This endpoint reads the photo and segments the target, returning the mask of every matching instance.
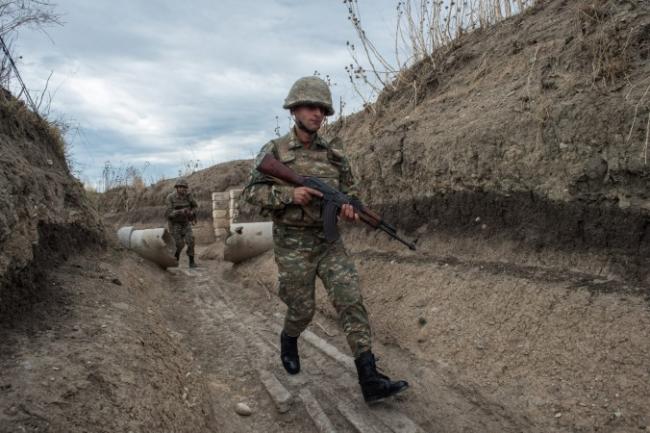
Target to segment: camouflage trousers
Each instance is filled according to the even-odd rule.
[[[187,223],[169,223],[169,230],[175,242],[177,252],[179,253],[187,243],[187,256],[194,256],[194,238],[192,230],[192,226],[189,222]]]
[[[352,261],[345,250],[341,239],[332,243],[325,241],[322,229],[316,228],[304,228],[274,225],[273,232],[275,259],[279,272],[279,296],[288,308],[285,318],[284,331],[291,336],[298,336],[310,324],[315,312],[315,276],[320,278],[338,315],[339,323],[346,336],[349,345],[356,358],[360,353],[371,349],[371,332],[367,312],[363,304],[359,286],[358,274]]]

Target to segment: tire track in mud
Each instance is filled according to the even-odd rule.
[[[294,396],[294,404],[289,415],[292,431],[319,431],[311,421],[299,397],[306,387],[322,406],[323,412],[331,421],[334,431],[347,432],[409,433],[430,432],[508,432],[535,431],[528,420],[508,412],[506,408],[473,390],[459,387],[457,383],[449,385],[443,366],[433,366],[398,347],[381,347],[380,353],[390,352],[390,358],[401,360],[395,369],[404,377],[413,377],[411,390],[395,399],[368,407],[362,400],[351,358],[337,349],[346,345],[341,337],[337,339],[325,338],[325,343],[331,350],[324,349],[304,338],[300,345],[302,372],[296,376],[287,376],[279,362],[279,348],[275,340],[282,322],[271,312],[250,311],[252,303],[242,296],[242,288],[234,283],[224,281],[219,270],[201,268],[185,272],[189,278],[183,278],[183,283],[196,292],[194,307],[196,311],[195,319],[202,324],[213,322],[213,326],[220,328],[219,334],[237,335],[237,343],[240,354],[237,359],[240,364],[248,364],[251,370],[262,368],[273,373]],[[265,414],[265,423],[280,423],[284,415],[278,415],[270,402],[260,408],[271,413]],[[341,363],[337,356],[349,358],[348,362]],[[340,355],[332,356],[332,349]]]

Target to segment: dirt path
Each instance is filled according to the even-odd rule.
[[[189,286],[186,291],[194,294],[193,316],[188,317],[187,326],[196,326],[190,337],[203,342],[205,349],[197,358],[205,358],[207,375],[216,378],[225,372],[231,375],[242,374],[242,364],[248,372],[262,369],[273,374],[296,399],[300,400],[305,389],[315,396],[336,431],[419,432],[514,431],[533,431],[528,421],[508,412],[504,407],[483,400],[468,388],[453,388],[445,384],[444,368],[417,358],[397,346],[376,345],[376,351],[382,357],[381,366],[396,377],[405,377],[411,380],[412,388],[397,399],[369,407],[361,399],[352,358],[347,355],[348,351],[344,338],[333,321],[324,315],[318,314],[308,332],[303,335],[300,348],[303,370],[297,377],[288,377],[280,365],[277,341],[284,308],[275,296],[258,284],[242,284],[239,278],[227,281],[230,272],[227,265],[212,262],[196,270],[181,271],[177,277],[179,286]],[[204,344],[211,333],[218,335],[220,340],[229,339],[229,351],[236,356],[246,355],[233,371],[224,365],[223,352],[216,353]],[[304,413],[308,403],[298,401],[289,412],[296,423],[300,420],[308,420],[305,424],[284,431],[312,431],[314,424]],[[269,402],[263,398],[254,404],[259,407],[260,418],[271,420]],[[245,390],[251,396],[260,398],[259,385],[255,385],[255,373],[245,373],[254,388]],[[268,424],[263,431],[275,431],[272,424]],[[358,430],[352,428],[356,422]]]
[[[292,378],[280,366],[277,342],[283,308],[277,298],[258,285],[248,287],[232,280],[229,266],[218,261],[204,262],[198,270],[179,268],[166,273],[128,252],[112,250],[74,257],[50,275],[52,295],[47,305],[38,305],[21,322],[1,330],[0,383],[0,432],[146,432],[150,431],[191,432],[348,432],[409,433],[443,431],[485,431],[485,425],[496,431],[512,431],[500,416],[484,412],[455,392],[451,398],[437,398],[446,409],[423,407],[416,395],[434,393],[442,396],[440,381],[425,365],[418,366],[402,352],[390,356],[404,359],[399,371],[416,371],[419,379],[411,391],[399,399],[369,407],[361,399],[352,358],[348,356],[344,340],[333,322],[323,316],[317,317],[314,327],[321,335],[308,331],[301,341],[302,373]],[[236,403],[246,403],[254,412],[248,418],[237,415],[234,410]]]
[[[166,273],[125,250],[111,250],[73,257],[49,276],[47,300],[12,326],[0,329],[0,433],[9,432],[333,432],[503,432],[592,431],[595,425],[604,425],[600,431],[616,431],[624,425],[646,426],[644,416],[636,407],[644,406],[647,385],[639,382],[626,388],[626,381],[648,368],[635,363],[645,358],[643,332],[647,309],[638,298],[638,289],[615,281],[601,281],[583,273],[431,255],[415,258],[389,253],[356,253],[376,332],[374,350],[388,376],[410,380],[411,388],[394,400],[369,407],[361,399],[353,363],[346,342],[320,294],[321,309],[300,341],[302,372],[294,377],[286,375],[279,362],[278,336],[284,307],[274,293],[272,259],[267,254],[237,269],[219,260],[201,260],[199,269],[178,268]],[[589,386],[583,379],[591,374],[569,369],[577,382],[568,389],[568,378],[546,375],[552,366],[543,357],[555,352],[553,336],[563,331],[564,342],[580,338],[590,345],[558,346],[568,367],[579,364],[601,381]],[[499,342],[504,335],[515,338],[522,328],[531,347],[511,352],[536,361],[527,364],[515,357],[506,362],[511,368],[492,372],[493,361],[481,364],[481,357],[511,356]],[[583,360],[601,353],[627,360],[614,371],[594,358],[591,364]],[[606,397],[614,403],[597,407],[588,400],[578,400],[572,410],[569,402],[587,386],[596,403]],[[414,275],[400,300],[389,290],[399,276]],[[565,312],[580,307],[580,328],[564,326]],[[494,303],[495,317],[510,317],[501,328],[487,327]],[[547,312],[534,335],[528,330],[540,307]],[[601,336],[587,328],[601,319],[610,324]],[[246,418],[235,413],[236,404],[245,402],[254,412]],[[592,415],[605,416],[622,407],[622,416],[607,423]],[[470,308],[452,320],[440,314],[452,308]],[[503,315],[501,293],[509,294],[511,315]],[[406,317],[418,326],[400,320],[395,305],[410,309]],[[545,391],[556,382],[564,385],[555,395]],[[479,313],[487,315],[475,324],[465,321]],[[555,418],[557,407],[564,407],[561,418]],[[550,426],[565,419],[572,424]],[[444,327],[451,323],[464,331]],[[480,309],[475,303],[485,294]]]

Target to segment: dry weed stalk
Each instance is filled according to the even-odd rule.
[[[31,27],[42,30],[47,26],[54,24],[61,24],[60,18],[54,11],[54,4],[46,0],[0,0],[0,38],[6,41],[7,49],[2,55],[2,59],[0,62],[0,83],[3,87],[8,88],[12,74],[11,67],[11,59],[8,51],[11,46],[12,38],[20,28],[27,27]]]
[[[650,114],[649,112],[648,119],[648,120],[646,128],[646,133],[644,149],[644,165],[647,166],[647,160],[648,144],[650,137]]]
[[[423,60],[429,60],[436,67],[436,62],[433,53],[449,45],[464,33],[488,26],[519,13],[534,4],[534,0],[396,0],[396,17],[393,60],[389,61],[371,40],[363,28],[358,0],[342,0],[348,11],[348,19],[354,27],[361,47],[360,51],[364,58],[362,62],[356,45],[348,41],[347,45],[353,62],[345,68],[355,91],[362,100],[365,106],[384,89],[391,89],[400,86],[404,71],[414,64]],[[366,92],[370,89],[370,97]]]
[[[24,98],[34,112],[47,116],[50,110],[52,96],[48,89],[52,73],[48,78],[39,98],[35,102],[28,91],[20,75],[11,49],[13,38],[19,29],[26,27],[32,27],[42,31],[46,26],[54,24],[61,24],[59,16],[54,13],[54,4],[46,0],[0,0],[0,54],[2,58],[0,62],[0,86],[10,90],[13,77],[19,84],[18,98]],[[40,112],[44,106],[45,113]]]
[[[143,168],[139,169],[133,165],[130,164],[125,166],[114,166],[110,161],[106,161],[102,173],[102,177],[100,183],[101,190],[104,192],[117,188],[133,187],[138,192],[145,190],[145,173],[150,166],[150,162],[145,162]]]
[[[624,41],[620,41],[607,25],[608,17],[612,14],[611,5],[605,0],[593,0],[587,1],[583,0],[575,3],[576,22],[583,47],[590,55],[592,69],[591,80],[594,86],[600,83],[603,88],[623,77],[630,63],[631,54],[628,49],[633,35],[639,28],[631,26]]]
[[[0,36],[5,36],[14,31],[22,27],[29,26],[35,26],[40,29],[48,25],[55,24],[61,24],[60,17],[54,11],[54,4],[46,0],[0,0]]]
[[[635,106],[633,119],[628,135],[626,139],[626,145],[628,144],[631,139],[636,123],[639,108],[645,99],[645,98],[648,94],[650,90],[650,85],[649,85]]]

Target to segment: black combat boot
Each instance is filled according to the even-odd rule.
[[[355,361],[362,393],[365,401],[369,403],[379,401],[383,399],[394,395],[408,388],[408,383],[402,380],[396,381],[392,381],[386,376],[378,372],[376,367],[375,358],[371,351],[365,351]]]
[[[281,360],[284,367],[287,372],[292,375],[299,373],[300,369],[300,364],[297,345],[298,337],[292,337],[288,335],[282,330],[280,338],[281,344]]]
[[[176,250],[175,254],[174,255],[177,262],[178,262],[180,258],[180,254],[181,252],[180,250]]]
[[[196,268],[197,266],[194,260],[194,256],[188,256],[189,258],[189,267],[192,268]]]

